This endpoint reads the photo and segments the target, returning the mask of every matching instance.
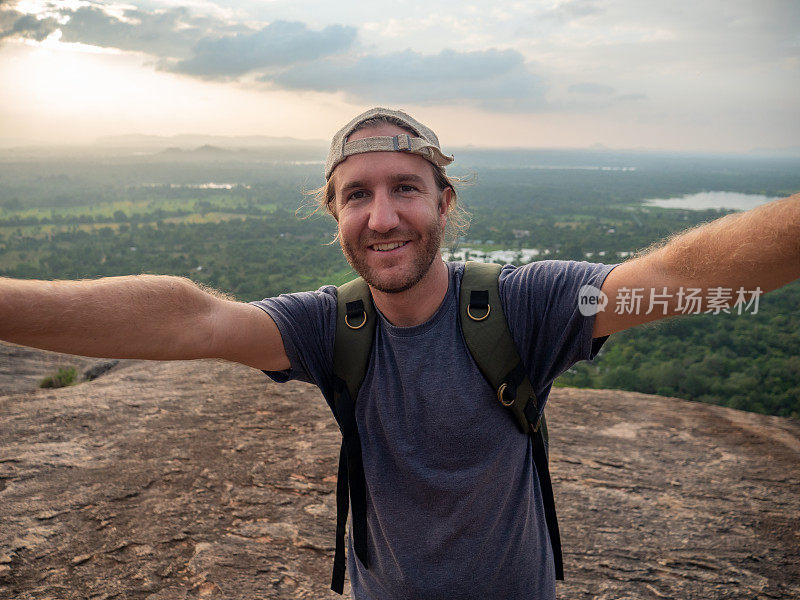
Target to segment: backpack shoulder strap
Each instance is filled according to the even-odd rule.
[[[367,370],[376,324],[376,314],[369,288],[365,281],[359,277],[337,288],[337,317],[334,347],[334,362],[333,369],[334,375],[344,381],[354,402]]]
[[[551,543],[557,580],[563,580],[563,563],[559,531],[549,470],[547,451],[547,430],[543,413],[539,409],[537,399],[518,353],[506,321],[499,295],[499,283],[500,265],[471,262],[466,263],[461,285],[459,304],[459,317],[466,344],[479,369],[494,390],[500,403],[511,411],[520,430],[531,435],[534,461],[541,488],[546,522]]]
[[[471,262],[466,263],[461,285],[459,316],[464,337],[468,348],[479,369],[495,391],[499,402],[511,410],[520,430],[525,433],[539,428],[539,412],[535,396],[511,335],[500,301],[498,279],[502,266],[494,264]]]
[[[352,504],[352,518],[353,540],[355,554],[365,567],[369,566],[367,550],[366,489],[360,441],[355,413],[355,402],[366,373],[375,330],[377,317],[368,285],[361,277],[337,288],[337,315],[334,345],[333,377],[334,389],[334,414],[342,435],[337,482],[337,518],[335,552],[331,589],[339,594],[343,593],[346,564],[345,547],[346,522]]]

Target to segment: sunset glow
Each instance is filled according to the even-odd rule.
[[[447,145],[644,148],[690,151],[746,152],[757,148],[796,153],[800,122],[796,107],[800,98],[800,8],[794,3],[681,2],[647,8],[631,0],[516,3],[408,3],[402,18],[380,2],[365,15],[354,2],[333,7],[307,2],[182,2],[139,0],[125,2],[23,0],[0,8],[0,143],[4,145],[88,143],[100,136],[133,133],[168,135],[186,133],[284,136],[325,139],[356,112],[375,104],[404,108],[435,124]]]

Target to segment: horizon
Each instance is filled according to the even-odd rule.
[[[33,142],[16,144],[0,138],[0,152],[27,151],[42,153],[75,150],[89,150],[143,151],[152,152],[154,156],[168,150],[177,150],[188,152],[209,148],[222,151],[253,152],[299,146],[326,151],[330,142],[321,138],[302,138],[264,134],[232,135],[195,133],[163,134],[122,133],[100,136],[92,140],[57,143]],[[529,146],[464,144],[444,146],[454,151],[477,152],[509,151],[530,152],[560,152],[658,155],[678,157],[745,158],[787,160],[800,159],[800,145],[781,148],[753,148],[742,151],[733,150],[727,151],[715,150],[669,149],[642,147],[613,147],[598,142],[587,146]],[[320,159],[324,164],[324,156]]]

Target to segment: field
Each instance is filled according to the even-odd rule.
[[[0,275],[25,278],[86,278],[137,273],[180,274],[246,301],[346,281],[353,275],[334,240],[334,222],[326,215],[314,213],[307,191],[321,185],[323,149],[314,147],[242,151],[207,146],[195,150],[128,153],[86,149],[82,152],[16,151],[0,156]],[[446,249],[445,256],[466,247],[484,252],[502,251],[516,262],[523,258],[616,262],[672,233],[725,214],[727,210],[675,210],[642,205],[646,199],[674,197],[707,190],[731,191],[780,197],[800,190],[800,160],[733,156],[698,156],[596,151],[490,150],[457,149],[454,173],[466,180],[459,195],[473,217],[470,231]],[[800,282],[762,298],[756,314],[689,317],[614,335],[596,361],[576,366],[559,380],[560,385],[616,388],[670,395],[772,414],[800,417]]]

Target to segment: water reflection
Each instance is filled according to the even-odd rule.
[[[747,210],[778,198],[761,195],[722,191],[710,191],[686,195],[682,197],[663,199],[653,199],[645,200],[643,204],[656,207],[696,210],[719,209]]]

